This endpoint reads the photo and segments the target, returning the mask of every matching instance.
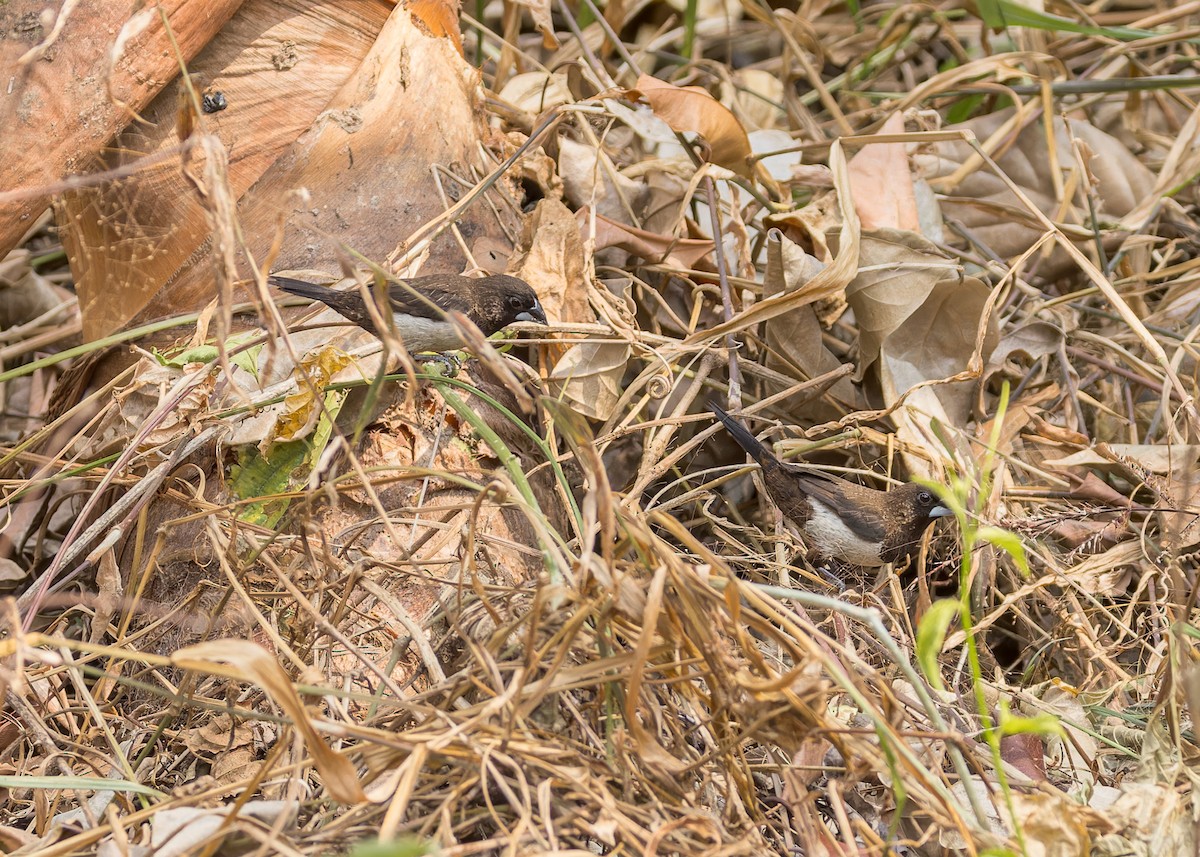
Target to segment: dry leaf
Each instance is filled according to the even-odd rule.
[[[283,409],[277,414],[274,429],[264,443],[282,442],[301,439],[309,434],[316,425],[321,415],[324,401],[324,389],[331,379],[352,363],[351,357],[339,349],[327,347],[314,354],[307,354],[296,371],[296,391],[286,398]]]
[[[746,131],[731,112],[701,87],[678,87],[644,74],[638,80],[636,87],[625,92],[631,99],[647,101],[658,116],[677,132],[693,132],[699,134],[708,144],[710,151],[710,161],[748,178],[753,174],[748,160],[751,150]]]
[[[549,377],[553,383],[555,395],[567,399],[576,411],[595,420],[607,420],[611,415],[623,391],[622,384],[630,354],[630,346],[624,343],[598,343],[585,341],[572,346],[556,363]]]
[[[798,380],[805,380],[820,376],[839,367],[842,363],[823,342],[821,325],[811,304],[805,304],[766,321],[766,339],[773,353],[768,356],[768,366],[782,373],[792,374],[794,366],[800,369]],[[768,261],[763,288],[765,298],[802,289],[824,266],[777,231],[773,230],[767,244]],[[865,405],[859,392],[847,376],[836,382],[828,391],[854,410]],[[806,415],[813,420],[837,418],[831,405],[823,399],[804,404]]]
[[[1059,116],[1053,118],[1055,161],[1047,157],[1048,143],[1040,116],[1034,113],[1014,138],[1009,137],[996,158],[998,165],[1044,214],[1069,225],[1084,225],[1091,222],[1092,214],[1078,197],[1070,200],[1064,213],[1054,189],[1063,185],[1063,177],[1049,173],[1054,162],[1068,175],[1077,168],[1071,141],[1072,135],[1085,143],[1097,156],[1091,164],[1102,208],[1094,214],[1100,221],[1120,219],[1151,192],[1155,176],[1120,142],[1082,121],[1070,120],[1070,131]],[[1017,256],[1042,237],[1043,232],[999,178],[987,169],[972,169],[951,187],[941,186],[976,155],[966,143],[942,142],[914,154],[914,165],[942,193],[941,204],[946,216],[962,223],[1001,258]],[[972,131],[980,140],[987,140],[1012,118],[1012,110],[987,115],[947,130],[959,128]],[[1080,229],[1078,239],[1093,241],[1091,229]],[[1067,258],[1056,250],[1053,259],[1055,266]],[[1043,277],[1052,274],[1052,270],[1041,270]]]
[[[1012,796],[1014,809],[1019,821],[1024,839],[1025,853],[1030,857],[1087,857],[1092,854],[1093,836],[1109,827],[1109,821],[1102,815],[1060,794],[1049,791],[1023,793],[1014,791]]]
[[[1129,459],[1150,473],[1161,474],[1182,473],[1194,469],[1200,457],[1200,445],[1172,444],[1128,444],[1108,443],[1108,448],[1119,457]],[[1043,462],[1044,466],[1062,469],[1076,470],[1086,467],[1109,473],[1127,473],[1125,466],[1118,461],[1101,454],[1094,449],[1086,449],[1064,457]]]
[[[505,0],[505,5],[513,4],[527,9],[530,13],[535,26],[543,36],[543,47],[547,50],[553,50],[559,47],[552,18],[550,0]],[[454,3],[454,30],[458,31],[457,15],[458,9],[458,4]]]
[[[584,270],[584,251],[578,221],[568,208],[559,200],[543,199],[526,218],[522,232],[521,245],[524,249],[519,258],[512,262],[511,273],[527,282],[533,287],[551,322],[588,323],[596,320],[588,301]]]
[[[631,212],[645,211],[650,191],[648,184],[622,176],[605,151],[564,137],[559,143],[558,175],[562,178],[564,196],[577,210],[584,207],[595,209],[599,214],[618,222],[625,223],[629,221]]]
[[[150,449],[175,442],[185,430],[208,413],[209,398],[216,386],[216,378],[208,364],[191,363],[179,368],[161,365],[154,357],[147,355],[136,366],[134,380],[115,396],[121,418],[128,429],[141,430],[153,415],[156,421],[143,440],[143,448]],[[167,401],[173,402],[169,408],[161,409]],[[196,379],[202,373],[207,373],[204,378]]]
[[[1169,855],[1191,853],[1195,846],[1195,827],[1192,796],[1169,782],[1141,782],[1126,778],[1121,783],[1119,795],[1114,801],[1109,791],[1097,794],[1107,802],[1101,808],[1108,823],[1121,834],[1106,837],[1096,844],[1101,853],[1116,855],[1126,854]]]
[[[905,145],[901,143],[866,144],[849,162],[848,169],[855,206],[864,232],[887,228],[921,232],[912,177]],[[898,113],[890,116],[878,133],[882,135],[902,134],[905,129],[904,117]]]
[[[554,107],[573,101],[568,85],[566,74],[537,71],[518,74],[513,76],[507,80],[497,97],[501,100],[519,109],[536,116]],[[565,142],[566,138],[559,142]]]
[[[254,800],[241,805],[229,805],[207,808],[179,807],[161,809],[153,814],[150,824],[150,841],[155,857],[180,857],[187,854],[195,854],[214,844],[214,837],[221,829],[232,835],[238,829],[237,821],[230,823],[230,816],[241,817],[268,826],[285,822],[297,816],[299,805],[297,801],[270,801]]]
[[[358,803],[366,800],[353,765],[346,757],[331,750],[319,735],[311,722],[309,714],[289,678],[273,655],[257,644],[243,640],[224,639],[205,642],[177,650],[170,658],[176,667],[243,681],[251,681],[266,691],[282,710],[302,738],[332,798],[342,803]]]
[[[863,235],[859,271],[846,290],[847,300],[853,309],[861,334],[859,346],[860,359],[856,376],[861,379],[877,358],[882,348],[910,317],[918,312],[940,283],[948,281],[953,289],[963,280],[961,267],[917,234],[896,230],[884,230],[877,234]],[[957,371],[965,366],[969,351],[953,370]],[[971,326],[971,338],[973,342],[975,328]],[[913,344],[924,348],[925,342]]]
[[[1119,597],[1126,594],[1133,575],[1144,560],[1144,549],[1138,541],[1130,540],[1115,545],[1101,552],[1088,556],[1080,562],[1063,571],[1064,576],[1082,592],[1105,597]]]
[[[616,246],[638,257],[670,267],[693,269],[712,252],[713,242],[707,239],[678,239],[630,227],[596,214],[596,251]],[[582,210],[577,214],[582,229],[586,229],[587,210]]]
[[[1010,328],[1000,339],[989,360],[989,367],[999,369],[1003,362],[1017,355],[1031,363],[1042,357],[1058,352],[1065,340],[1064,332],[1057,326],[1047,322],[1037,321]]]
[[[722,102],[730,106],[748,131],[775,129],[786,123],[786,112],[781,106],[785,102],[783,81],[779,76],[763,69],[753,68],[741,68],[734,71],[730,83],[722,85]]]

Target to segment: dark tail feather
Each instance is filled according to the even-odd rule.
[[[322,302],[352,322],[370,333],[378,335],[375,325],[360,294],[355,290],[340,291],[326,286],[280,276],[272,275],[267,278],[269,284],[291,294]]]
[[[320,285],[282,276],[270,275],[267,282],[272,286],[288,293],[324,302],[331,292],[337,293],[327,286]]]
[[[746,428],[715,403],[710,402],[709,407],[724,425],[727,430],[744,450],[756,460],[762,462],[775,459],[773,454]]]

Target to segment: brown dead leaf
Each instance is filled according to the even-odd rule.
[[[1163,543],[1168,549],[1177,550],[1195,543],[1200,536],[1200,520],[1192,511],[1200,501],[1200,482],[1197,478],[1197,463],[1200,459],[1200,446],[1180,444],[1101,444],[1060,459],[1043,462],[1048,467],[1075,469],[1084,466],[1104,472],[1115,472],[1136,484],[1142,483],[1155,494],[1157,505],[1163,509]]]
[[[622,384],[631,351],[627,343],[595,342],[584,341],[574,345],[558,360],[549,376],[555,395],[565,398],[577,412],[596,420],[608,420],[622,393]]]
[[[990,293],[986,286],[975,278],[964,278],[959,266],[918,235],[895,230],[886,230],[862,238],[862,267],[845,294],[861,330],[859,377],[879,358],[885,403],[891,404],[912,387],[926,381],[950,377],[967,370],[974,354],[980,321]],[[973,387],[970,382],[957,382],[952,385],[939,385],[934,394],[945,412],[932,415],[963,425],[970,411]],[[983,356],[986,360],[999,337],[995,320],[989,320],[982,345]]]
[[[1045,687],[1036,709],[1056,716],[1065,735],[1045,735],[1047,766],[1061,776],[1069,778],[1070,790],[1087,792],[1095,782],[1096,763],[1101,751],[1101,743],[1089,725],[1090,719],[1081,694],[1078,689],[1060,681],[1054,681]]]
[[[231,816],[252,820],[265,827],[276,825],[282,826],[293,820],[299,811],[299,804],[295,801],[274,801],[252,800],[243,804],[201,808],[186,806],[165,808],[155,812],[150,822],[150,845],[156,857],[180,857],[201,852],[207,847],[212,847],[220,833],[235,834],[238,825],[232,823]]]
[[[710,151],[709,160],[747,178],[751,177],[753,172],[748,160],[752,150],[745,130],[732,112],[701,87],[678,87],[643,73],[634,88],[626,91],[626,95],[634,100],[643,100],[650,105],[656,115],[678,132],[693,132],[699,134],[708,144]]]
[[[1155,176],[1122,143],[1087,123],[1072,119],[1068,126],[1056,115],[1052,122],[1055,159],[1048,158],[1045,126],[1038,114],[1031,112],[1028,122],[1016,132],[996,142],[1000,149],[996,157],[998,165],[1044,214],[1071,226],[1090,223],[1092,214],[1078,197],[1064,202],[1057,198],[1055,189],[1064,186],[1064,176],[1051,174],[1051,164],[1058,163],[1065,174],[1077,169],[1072,146],[1072,136],[1082,141],[1096,155],[1090,167],[1103,208],[1094,215],[1100,220],[1118,220],[1145,198],[1153,186]],[[1042,227],[1031,221],[1023,206],[998,177],[985,169],[971,168],[964,176],[962,168],[977,156],[965,142],[941,142],[914,155],[914,166],[944,195],[940,202],[945,215],[963,224],[1000,257],[1018,256],[1043,236]],[[1011,110],[993,113],[947,129],[968,129],[981,140],[988,140],[1014,118]],[[1079,239],[1092,240],[1091,229],[1079,231]],[[1052,259],[1056,266],[1067,258],[1057,251]],[[1046,277],[1050,272],[1044,268],[1040,273]]]
[[[1092,447],[1061,458],[1044,461],[1044,466],[1060,469],[1077,470],[1086,467],[1109,473],[1127,473],[1126,469],[1119,459],[1129,459],[1148,472],[1156,474],[1166,474],[1187,472],[1195,468],[1200,456],[1200,445],[1169,444],[1123,444],[1111,443],[1106,445],[1118,458],[1104,455]]]
[[[1119,543],[1125,539],[1126,523],[1108,516],[1110,520],[1091,518],[1084,520],[1063,520],[1053,524],[1048,534],[1059,540],[1072,551],[1077,551],[1083,548],[1084,553],[1110,547]],[[1108,588],[1112,592],[1123,591],[1125,583],[1119,581]]]
[[[191,363],[179,368],[161,365],[153,356],[147,355],[136,366],[134,380],[116,395],[120,416],[126,426],[135,429],[143,428],[153,414],[157,421],[144,438],[143,447],[147,449],[174,442],[183,430],[206,414],[209,398],[215,387],[216,379],[211,372],[197,383],[196,375],[207,370],[207,364]],[[178,398],[174,405],[160,413],[162,403]]]
[[[97,594],[94,600],[94,612],[90,622],[89,642],[95,644],[103,640],[108,632],[110,622],[120,606],[125,594],[119,568],[112,550],[106,550],[96,565],[96,574]],[[3,582],[2,563],[0,563],[0,582]]]
[[[1001,758],[1033,780],[1043,781],[1047,780],[1044,758],[1044,751],[1041,736],[1029,733],[1016,733],[1018,734],[1003,735],[1000,742]]]
[[[1105,838],[1106,852],[1112,854],[1135,854],[1162,855],[1186,853],[1194,848],[1195,836],[1192,795],[1170,783],[1155,781],[1147,782],[1128,778],[1122,781],[1119,792],[1114,801],[1110,790],[1098,791],[1095,800],[1103,814],[1106,823],[1121,833]]]
[[[631,212],[645,211],[651,190],[649,185],[622,175],[605,151],[564,137],[559,143],[558,174],[561,178],[564,196],[576,210],[584,207],[593,208],[600,214],[621,223],[629,222]]]
[[[783,82],[779,76],[764,69],[750,68],[741,68],[734,71],[730,83],[722,86],[722,101],[733,109],[748,130],[773,129],[786,124],[786,112],[778,106],[785,102]]]
[[[297,390],[286,398],[282,411],[277,415],[273,432],[264,440],[264,444],[301,439],[311,432],[320,417],[324,400],[323,389],[334,376],[352,363],[351,358],[339,349],[328,347],[305,356],[297,370]]]
[[[773,352],[768,359],[768,367],[791,375],[798,366],[802,379],[811,379],[838,368],[842,363],[823,342],[821,325],[812,304],[806,304],[769,319],[765,326],[767,342]],[[772,230],[767,241],[767,270],[764,278],[763,293],[765,298],[802,289],[824,266],[777,230]],[[835,383],[828,391],[855,410],[865,405],[860,392],[846,376]],[[831,419],[836,417],[830,404],[820,401],[805,403],[805,410],[816,419]],[[823,416],[818,415],[823,411],[831,411]]]
[[[22,248],[10,252],[7,257],[0,257],[0,331],[28,323],[63,303],[70,295],[64,291],[56,288],[47,278],[39,274],[30,263],[32,255],[28,250]]]
[[[1103,815],[1062,794],[1046,790],[1026,793],[1013,792],[1013,807],[1021,825],[1026,853],[1031,857],[1086,857],[1092,853],[1092,837],[1101,830],[1111,829],[1111,825]]]
[[[316,731],[295,688],[275,657],[260,645],[244,640],[224,639],[210,641],[179,649],[171,655],[172,664],[180,668],[255,683],[269,694],[274,702],[281,708],[301,737],[316,766],[331,797],[342,803],[359,803],[366,800],[353,765],[346,757],[330,749]]]
[[[910,167],[905,145],[901,143],[866,144],[849,162],[848,170],[855,207],[864,231],[889,228],[920,232],[920,223]],[[902,134],[905,129],[904,117],[898,113],[890,116],[878,133],[882,135]]]
[[[531,115],[536,116],[554,107],[569,103],[572,99],[566,74],[537,71],[517,74],[508,79],[497,96],[501,100]]]
[[[904,398],[904,406],[892,414],[899,434],[911,451],[927,447],[936,435],[931,424],[965,425],[970,414],[976,382],[972,379],[928,386],[919,385],[967,373],[976,362],[978,372],[999,338],[994,317],[987,320],[981,343],[976,341],[990,293],[985,285],[974,278],[964,278],[960,268],[919,235],[898,230],[885,230],[863,237],[860,271],[845,293],[859,326],[860,378],[876,362],[884,402],[890,406]],[[904,453],[910,471],[920,475],[932,475],[923,456]],[[934,450],[928,458],[936,462],[940,455]]]
[[[547,50],[553,50],[559,47],[552,18],[550,0],[505,0],[505,5],[513,5],[525,8],[530,12],[534,25],[543,36],[543,47]],[[454,27],[457,32],[458,27],[457,14],[459,5],[455,3]]]
[[[1039,359],[1059,352],[1065,342],[1065,334],[1059,327],[1048,322],[1036,321],[1010,329],[1002,335],[987,361],[978,388],[978,410],[984,413],[987,409],[984,401],[996,375],[1021,378]],[[1028,416],[1037,431],[1047,438],[1063,439],[1069,431],[1061,426],[1052,426],[1035,413]],[[1022,402],[1032,394],[1028,392],[1022,396]],[[1083,444],[1087,442],[1081,435]]]
[[[627,226],[596,214],[596,250],[617,247],[646,260],[672,267],[693,269],[713,251],[712,240],[702,239],[674,238]],[[586,228],[587,209],[581,209],[577,216],[582,228]]]
[[[523,252],[512,264],[511,273],[527,282],[533,287],[551,322],[588,323],[596,320],[587,299],[587,286],[585,282],[583,243],[578,222],[573,214],[561,201],[547,198],[540,201],[524,222],[521,241]]]
[[[1030,416],[1029,423],[1035,433],[1038,440],[1055,444],[1064,445],[1088,446],[1090,442],[1088,437],[1081,432],[1051,423],[1035,414]]]
[[[948,378],[968,371],[977,345],[977,330],[990,295],[989,289],[976,278],[966,278],[958,282],[951,280],[938,283],[917,311],[912,313],[881,346],[881,378],[886,375],[885,400],[894,401],[907,390],[924,381]],[[975,381],[968,380],[937,386],[937,394],[946,406],[947,414],[955,425],[965,424],[970,412]],[[989,318],[981,348],[985,357],[998,337],[996,323]]]
[[[1005,361],[1019,356],[1027,363],[1031,363],[1042,357],[1056,353],[1065,342],[1065,334],[1058,326],[1044,321],[1035,321],[1011,328],[1000,338],[988,362],[988,372],[998,370]]]
[[[854,212],[845,160],[840,145],[835,141],[830,150],[830,166],[833,173],[838,204],[843,215],[838,237],[837,252],[828,265],[808,281],[804,288],[778,294],[757,303],[726,321],[697,332],[688,337],[686,344],[712,340],[729,333],[734,333],[782,314],[792,309],[817,301],[842,295],[847,285],[851,282],[858,267],[860,232],[857,216]],[[769,232],[768,238],[773,239],[773,233]]]
[[[252,727],[248,724],[237,722],[228,714],[219,714],[198,727],[189,728],[183,731],[180,736],[184,744],[190,751],[207,759],[224,750],[242,746],[252,742],[254,738]]]
[[[1086,502],[1100,503],[1104,505],[1118,508],[1132,506],[1131,501],[1124,495],[1116,491],[1093,472],[1089,472],[1081,479],[1073,472],[1068,472],[1067,477],[1072,483],[1071,493],[1073,497]]]

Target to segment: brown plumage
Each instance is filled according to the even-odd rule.
[[[804,540],[814,565],[830,560],[852,566],[873,567],[905,561],[919,544],[923,534],[935,518],[952,514],[927,487],[908,482],[890,491],[872,489],[814,469],[781,461],[749,431],[717,405],[709,405],[740,446],[760,464],[767,492],[788,522]]]
[[[463,312],[487,337],[516,321],[528,321],[546,324],[547,318],[534,290],[522,280],[508,275],[492,275],[477,279],[458,275],[442,274],[395,281],[389,284],[387,293],[395,328],[406,348],[412,353],[456,351],[465,345],[457,328],[445,314],[451,310]],[[273,275],[267,279],[271,285],[286,292],[322,302],[358,326],[375,335],[379,335],[360,289],[353,287],[344,291],[295,279]]]

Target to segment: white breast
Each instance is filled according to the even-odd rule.
[[[834,511],[810,496],[809,500],[812,511],[806,530],[810,533],[821,532],[820,540],[811,535],[806,535],[806,542],[810,548],[819,554],[838,559],[849,564],[867,567],[880,567],[883,563],[879,555],[879,545],[863,539],[852,531]]]
[[[406,316],[402,319],[396,318],[397,330],[409,352],[413,354],[429,351],[444,352],[458,350],[464,346],[456,328],[448,321],[439,319],[427,319],[415,316]]]

